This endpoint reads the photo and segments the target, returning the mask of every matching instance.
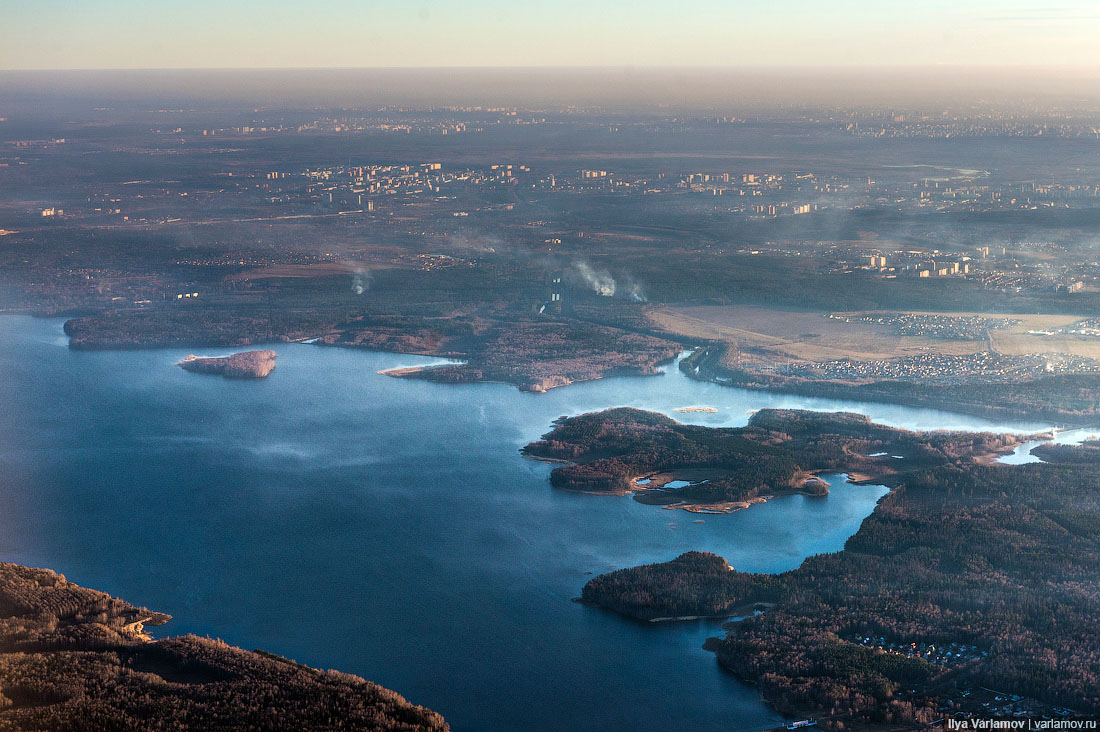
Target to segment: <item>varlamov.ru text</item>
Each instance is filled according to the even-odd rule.
[[[969,720],[947,720],[946,728],[950,730],[1092,730],[1099,728],[1096,720],[1004,720],[982,719],[971,719]]]

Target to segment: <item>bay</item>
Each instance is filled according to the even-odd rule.
[[[701,516],[642,505],[629,498],[589,496],[550,489],[547,477],[552,466],[522,458],[518,448],[549,430],[555,418],[619,405],[654,409],[686,422],[716,426],[742,426],[755,408],[781,407],[858,411],[886,424],[915,429],[1040,430],[1049,424],[1007,424],[939,411],[742,391],[687,379],[672,365],[656,377],[606,379],[529,395],[504,384],[454,386],[380,376],[379,370],[435,362],[429,358],[278,343],[278,368],[264,381],[234,381],[186,372],[174,366],[190,350],[70,351],[58,320],[5,315],[0,323],[0,560],[56,569],[74,581],[175,616],[159,634],[196,633],[365,676],[443,714],[458,732],[532,730],[751,730],[782,721],[754,691],[722,671],[701,644],[721,630],[714,620],[645,625],[572,602],[588,578],[613,569],[669,559],[687,550],[713,550],[741,571],[776,572],[796,568],[807,555],[840,550],[886,490],[831,476],[829,497],[784,496],[735,514]],[[687,406],[713,406],[714,413],[672,411]],[[221,355],[233,349],[203,349],[200,355]]]

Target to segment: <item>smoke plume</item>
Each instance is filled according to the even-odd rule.
[[[361,295],[369,289],[371,280],[371,276],[369,271],[358,267],[355,267],[352,283],[352,291],[357,295]]]
[[[581,278],[598,294],[604,296],[614,296],[616,292],[616,281],[607,270],[595,270],[585,262],[580,262],[576,264],[576,269]]]

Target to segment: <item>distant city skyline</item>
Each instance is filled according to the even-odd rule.
[[[3,12],[5,31],[0,50],[0,69],[435,67],[582,66],[959,66],[1100,67],[1100,11],[1092,1],[1064,0],[1052,9],[1032,0],[928,0],[922,3],[888,3],[869,0],[753,0],[685,0],[675,3],[652,0],[560,0],[551,4],[493,0],[387,2],[342,0],[313,4],[285,0],[171,3],[155,0],[38,0],[31,2],[7,0]]]

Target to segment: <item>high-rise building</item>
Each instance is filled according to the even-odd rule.
[[[548,273],[546,280],[546,301],[540,310],[544,312],[548,311],[556,313],[561,313],[564,305],[564,297],[563,276],[561,271],[554,270]]]

